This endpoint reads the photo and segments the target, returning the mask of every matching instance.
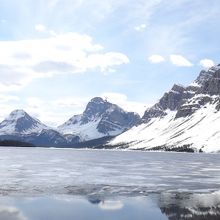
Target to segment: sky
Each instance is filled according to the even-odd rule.
[[[109,101],[119,105],[127,111],[137,111],[141,116],[146,108],[157,102],[162,95],[171,88],[174,83],[188,85],[197,77],[200,71],[220,63],[220,46],[219,42],[220,30],[220,0],[214,0],[116,0],[21,0],[17,1],[11,0],[0,0],[0,120],[4,119],[13,109],[23,109],[33,116],[39,119],[44,123],[53,127],[61,124],[74,115],[82,113],[86,105],[91,98],[98,96],[105,98]]]

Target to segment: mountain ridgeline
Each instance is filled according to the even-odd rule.
[[[213,67],[206,71],[203,70],[195,81],[195,82],[190,85],[186,87],[179,85],[175,84],[169,92],[165,93],[163,97],[152,107],[146,110],[144,115],[142,119],[144,123],[147,122],[151,119],[157,117],[166,116],[166,110],[177,111],[175,118],[184,117],[192,115],[195,111],[199,109],[203,106],[208,103],[219,102],[219,97],[212,97],[220,95],[220,66],[216,66],[218,67]]]
[[[74,116],[62,125],[55,129],[47,126],[39,121],[39,120],[32,117],[23,110],[16,110],[10,113],[8,117],[0,123],[0,140],[9,140],[26,142],[38,146],[57,146],[61,147],[82,146],[78,144],[84,142],[86,143],[92,140],[99,139],[95,142],[90,142],[95,143],[103,143],[104,138],[108,139],[122,133],[138,123],[141,117],[137,114],[132,112],[127,112],[118,106],[107,101],[99,97],[94,97],[87,105],[85,110],[82,114]]]

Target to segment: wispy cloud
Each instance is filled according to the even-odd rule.
[[[202,2],[198,0],[191,2],[187,0],[183,0],[175,1],[175,3],[170,1],[162,0],[151,10],[151,15],[148,21],[148,30],[146,34],[145,41],[146,49],[152,54],[182,54],[190,54],[194,57],[199,57],[199,55],[206,50],[211,52],[211,47],[207,48],[210,43],[208,40],[208,45],[204,46],[204,43],[202,47],[200,42],[207,42],[207,38],[212,39],[211,34],[212,30],[208,30],[209,24],[213,25],[219,15],[219,5],[218,1],[214,0],[211,5],[207,2]],[[198,33],[202,31],[206,31],[205,37],[204,37]]]
[[[186,58],[181,55],[170,55],[170,60],[172,64],[180,67],[190,67],[194,65]]]
[[[148,60],[152,63],[156,63],[154,64],[159,63],[166,61],[165,60],[165,58],[163,56],[159,55],[155,55],[157,54],[153,55],[152,54],[149,58],[148,56]]]

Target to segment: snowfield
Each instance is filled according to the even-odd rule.
[[[165,117],[151,119],[148,123],[133,127],[133,128],[115,138],[110,144],[115,145],[126,143],[128,143],[128,149],[152,149],[152,148],[166,145],[167,146],[180,147],[185,145],[189,145],[193,148],[199,151],[200,149],[205,152],[216,152],[220,151],[220,112],[215,109],[216,106],[212,104],[207,104],[190,116],[175,119],[176,111],[169,111]]]

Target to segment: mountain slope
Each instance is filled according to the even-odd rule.
[[[109,145],[132,149],[141,149],[168,150],[186,148],[194,149],[195,151],[216,152],[220,151],[220,71],[220,66],[218,65],[209,69],[208,71],[202,71],[197,79],[190,85],[186,87],[180,85],[176,85],[160,99],[158,103],[145,111],[141,124],[122,134],[115,138]]]
[[[135,113],[131,112],[127,112],[122,109],[118,106],[107,101],[99,97],[95,97],[88,103],[84,112],[80,115],[75,115],[62,125],[58,127],[58,131],[64,134],[73,134],[79,136],[81,141],[86,141],[90,140],[104,137],[109,136],[114,136],[119,134],[130,128],[136,124],[141,118]]]

